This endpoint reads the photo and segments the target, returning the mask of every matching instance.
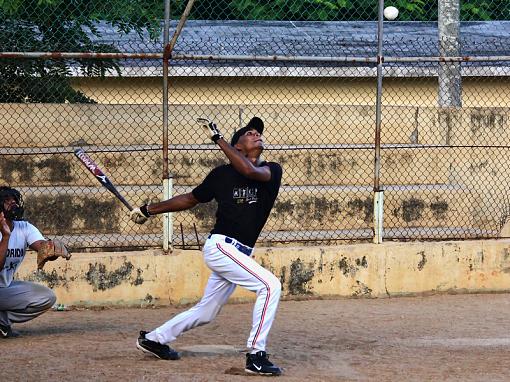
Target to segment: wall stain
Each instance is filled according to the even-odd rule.
[[[372,292],[372,289],[371,289],[363,283],[358,280],[356,280],[356,284],[357,284],[356,288],[352,294],[353,297],[370,297]]]
[[[43,269],[31,274],[28,278],[24,279],[27,281],[36,282],[41,282],[46,284],[50,288],[61,286],[67,287],[67,280],[65,277],[59,276],[54,268],[51,272],[47,272]]]
[[[94,291],[100,290],[103,291],[119,285],[131,277],[134,267],[131,262],[124,260],[124,263],[117,269],[111,272],[107,271],[106,266],[101,263],[89,264],[89,269],[85,276],[86,281],[92,286]],[[139,285],[132,282],[131,285]],[[138,274],[135,282],[139,276]],[[141,270],[139,269],[141,275]]]
[[[321,273],[323,272],[323,268],[324,264],[323,263],[323,259],[325,254],[325,250],[322,248],[320,248],[320,259],[318,267],[318,271]]]
[[[430,208],[433,214],[434,218],[439,220],[443,220],[446,218],[446,214],[448,210],[449,206],[447,202],[445,201],[436,201],[430,204]]]
[[[504,255],[503,256],[504,260],[508,260],[509,256],[510,256],[510,252],[508,248],[504,248],[503,251]]]
[[[219,157],[217,158],[200,158],[199,160],[199,164],[208,168],[208,169],[218,167],[218,166],[226,164],[227,162],[223,159]]]
[[[443,121],[446,122],[447,128],[446,140],[446,144],[449,145],[451,140],[452,134],[452,132],[454,129],[452,117],[450,113],[446,113],[448,114],[442,114],[443,116]]]
[[[351,216],[362,214],[364,222],[369,223],[373,220],[373,201],[369,198],[362,199],[360,198],[356,198],[347,202],[347,206],[348,210],[348,215]]]
[[[266,262],[264,258],[265,257],[261,257],[259,261],[260,261],[260,265],[264,268],[270,271],[271,273],[276,274],[275,268],[273,267],[271,263],[266,263]],[[268,249],[267,254],[270,255],[270,250],[269,251]]]
[[[309,264],[307,268],[299,258],[292,262],[290,266],[289,294],[294,295],[307,294],[311,294],[310,287],[307,283],[313,278],[314,274],[314,268],[313,264]]]
[[[490,130],[492,132],[503,132],[505,128],[506,122],[506,115],[502,114],[498,114],[493,111],[489,113],[485,112],[478,114],[474,114],[480,111],[476,110],[470,115],[470,128],[471,132],[474,137],[479,137],[483,135],[486,129]]]
[[[342,260],[341,258],[338,263],[338,267],[345,277],[346,275],[354,276],[358,270],[359,269],[355,266],[350,264],[347,258],[342,256]]]
[[[402,204],[400,208],[395,209],[393,213],[396,218],[401,214],[404,221],[408,223],[419,219],[422,217],[424,208],[425,208],[425,204],[422,200],[415,198],[410,198],[412,199],[405,200]]]
[[[472,163],[469,164],[468,171],[470,171],[472,173],[478,172],[487,169],[489,166],[489,161],[487,160],[481,160],[483,161]]]
[[[7,157],[3,158],[0,162],[0,168],[2,176],[7,183],[26,182],[33,180],[34,176],[34,163],[32,159],[24,158],[21,155],[21,158],[13,157],[14,158]]]
[[[332,262],[329,267],[330,279],[329,281],[331,281],[335,278],[336,264],[335,262]]]
[[[303,169],[305,176],[311,178],[315,178],[321,173],[325,171],[333,171],[336,173],[340,173],[343,171],[348,171],[357,166],[356,160],[352,159],[343,159],[341,155],[335,154],[311,155],[304,152],[301,154],[290,154],[285,156],[281,155],[278,156],[277,162],[283,165],[288,164],[297,168]]]
[[[421,256],[421,260],[419,262],[417,266],[419,271],[421,271],[424,267],[427,261],[424,251],[419,252],[417,254]]]
[[[282,214],[289,211],[292,211],[294,204],[294,202],[290,200],[285,200],[283,201],[277,201],[274,206],[273,211],[277,214]]]
[[[279,279],[281,284],[282,293],[285,289],[286,281],[286,276],[287,270],[285,266],[282,266],[280,271],[280,275]]]
[[[294,212],[298,211],[297,212],[297,218],[304,221],[304,219],[309,220],[321,220],[328,216],[334,216],[340,213],[339,202],[335,200],[330,200],[323,197],[316,197],[314,196],[299,203],[294,206]]]
[[[136,278],[131,283],[131,285],[137,286],[143,284],[144,280],[141,276],[143,272],[142,269],[138,268],[136,270]]]
[[[120,207],[118,202],[115,198],[106,201],[102,201],[97,198],[81,197],[65,195],[54,195],[30,196],[27,200],[26,218],[38,227],[42,231],[48,234],[68,234],[73,231],[78,231],[81,233],[107,233],[120,232],[119,221],[117,215]]]
[[[109,169],[109,174],[115,169],[119,169],[121,170],[127,166],[125,165],[129,163],[137,166],[138,159],[131,153],[116,153],[116,156],[105,156],[102,160],[105,168]]]
[[[360,260],[358,257],[355,261],[355,262],[358,267],[360,266],[366,268],[368,267],[368,263],[366,257],[367,256],[363,256]]]
[[[0,163],[0,172],[4,178],[8,183],[22,183],[35,182],[40,183],[39,178],[53,185],[66,184],[74,180],[72,173],[71,165],[69,161],[64,159],[61,155],[54,155],[50,158],[38,161],[31,157],[16,156],[14,157],[6,156]]]
[[[304,166],[303,166],[306,170],[306,172],[307,176],[311,176],[313,174],[313,170],[312,161],[310,157],[308,156],[304,158]]]
[[[341,211],[340,203],[338,200],[330,199],[323,197],[317,197],[313,196],[297,202],[288,200],[280,201],[276,200],[273,210],[272,215],[277,217],[285,214],[285,219],[290,214],[300,221],[305,222],[309,222],[320,221],[326,218],[337,216]]]
[[[215,216],[217,208],[217,202],[213,200],[213,201],[206,203],[201,203],[189,210],[195,217],[198,221],[200,226],[203,228],[211,228],[214,224]]]

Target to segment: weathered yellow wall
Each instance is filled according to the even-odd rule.
[[[133,227],[120,204],[100,187],[95,179],[85,173],[82,165],[69,154],[46,150],[47,154],[19,155],[27,147],[97,145],[113,152],[94,152],[93,157],[115,183],[128,200],[137,205],[160,199],[163,193],[161,184],[162,164],[159,146],[147,151],[145,146],[125,147],[131,145],[159,145],[161,138],[161,106],[155,105],[0,104],[0,128],[13,129],[18,133],[8,142],[13,148],[13,155],[3,155],[0,165],[0,182],[20,186],[28,202],[27,216],[48,235],[100,233],[122,234],[124,244],[130,234],[161,234],[161,224],[156,218],[143,227]],[[170,168],[177,193],[187,192],[204,178],[210,169],[225,161],[225,157],[211,144],[207,135],[189,134],[197,129],[196,116],[213,114],[227,126],[235,127],[242,109],[246,115],[260,115],[267,123],[266,142],[294,145],[315,144],[362,145],[354,150],[313,148],[294,150],[268,150],[266,158],[280,162],[284,169],[283,185],[267,226],[274,232],[309,230],[359,229],[368,230],[372,227],[374,106],[333,105],[181,105],[170,108],[180,118],[172,118],[170,125],[171,144],[201,144],[200,151],[170,150]],[[498,236],[500,224],[508,219],[507,191],[501,181],[510,178],[509,158],[501,150],[475,149],[468,146],[491,146],[510,141],[510,108],[484,108],[440,109],[433,107],[385,106],[383,112],[381,184],[385,187],[385,228],[441,228],[443,232],[460,229],[459,236],[472,237],[483,235]],[[205,205],[175,215],[174,229],[177,233],[182,222],[185,233],[194,235],[194,222],[201,233],[209,231],[213,223],[215,209],[213,205]],[[52,210],[56,204],[62,212],[60,219],[55,219]],[[29,120],[38,117],[38,129],[33,130]],[[431,237],[427,230],[422,230],[419,237]],[[122,148],[117,153],[113,147]]]
[[[173,77],[170,81],[169,103],[208,104],[227,104],[231,105],[269,103],[307,104],[375,105],[376,91],[376,78],[255,78],[213,78],[201,77],[195,78]],[[120,103],[149,104],[162,102],[162,79],[158,78],[131,78],[85,79],[75,79],[72,85],[100,103]],[[424,107],[437,106],[437,78],[385,78],[383,82],[383,104],[404,106],[417,105]],[[508,90],[510,78],[478,78],[465,77],[463,81],[463,107],[497,107],[510,104],[510,94]]]
[[[510,240],[486,241],[393,243],[345,245],[341,246],[261,248],[256,249],[256,257],[259,262],[278,276],[283,284],[283,295],[288,298],[305,296],[370,297],[383,297],[435,293],[510,292]],[[153,251],[113,253],[76,253],[69,262],[60,259],[47,265],[44,271],[35,274],[35,254],[28,254],[17,276],[22,279],[42,282],[55,290],[59,302],[68,305],[161,305],[190,303],[198,300],[202,294],[209,272],[202,259],[201,252],[176,250],[170,256]],[[239,288],[232,299],[242,300],[253,299],[255,295]]]

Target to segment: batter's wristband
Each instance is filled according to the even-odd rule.
[[[144,205],[140,207],[140,210],[144,216],[148,218],[149,217],[152,215],[148,212],[148,206],[149,205],[145,204]]]
[[[211,138],[214,143],[217,143],[218,140],[224,137],[220,134],[216,134],[211,137]]]

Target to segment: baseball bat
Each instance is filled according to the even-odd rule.
[[[74,151],[75,156],[79,159],[82,163],[96,178],[102,185],[122,202],[129,210],[133,210],[133,207],[129,203],[119,192],[113,184],[94,161],[88,156],[83,149],[79,148]]]

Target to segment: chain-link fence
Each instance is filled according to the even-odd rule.
[[[172,52],[167,77],[163,50],[169,39],[164,32],[165,1],[5,1],[0,6],[0,75],[0,125],[5,137],[0,149],[0,182],[18,188],[26,196],[26,217],[50,237],[60,236],[75,249],[158,247],[170,240],[175,247],[198,248],[214,222],[215,202],[171,215],[168,225],[162,215],[139,227],[129,222],[126,210],[75,158],[74,149],[84,148],[133,206],[192,190],[211,169],[227,160],[196,123],[196,117],[213,118],[228,137],[255,115],[266,121],[264,158],[282,163],[284,174],[280,194],[259,241],[264,243],[373,240],[374,225],[381,224],[384,239],[458,239],[508,236],[506,225],[510,209],[507,187],[510,98],[509,6],[506,2],[448,1],[441,6],[417,1],[386,1],[400,10],[397,21],[377,23],[379,2],[372,0],[336,2],[312,1],[196,1]],[[168,2],[170,38],[188,2]],[[374,191],[384,191],[384,205],[381,217],[374,206]],[[378,34],[383,37],[382,51],[378,51]],[[444,28],[445,20],[456,27]],[[380,93],[377,82],[383,79]]]

